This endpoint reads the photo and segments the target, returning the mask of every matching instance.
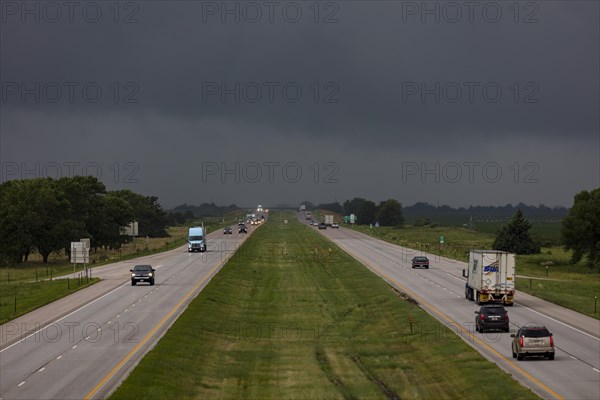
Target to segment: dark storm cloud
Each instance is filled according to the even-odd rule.
[[[494,2],[248,2],[122,2],[117,16],[111,2],[97,2],[103,14],[96,23],[85,21],[97,15],[77,13],[90,3],[79,3],[71,21],[66,9],[58,23],[48,22],[55,15],[40,2],[28,2],[33,12],[22,17],[22,2],[2,2],[2,159],[63,159],[77,151],[86,159],[95,153],[77,143],[83,141],[110,154],[131,154],[132,147],[161,159],[161,170],[146,166],[148,190],[180,200],[167,176],[190,176],[185,163],[193,154],[187,143],[210,144],[210,160],[204,152],[204,160],[245,161],[296,160],[304,162],[305,176],[315,159],[345,164],[346,180],[368,187],[372,197],[399,196],[412,182],[399,182],[392,191],[370,186],[372,176],[397,183],[405,162],[467,162],[471,160],[499,160],[508,174],[513,161],[538,163],[545,174],[546,194],[557,203],[567,203],[576,189],[598,186],[598,2]],[[475,202],[519,201],[524,188],[496,185],[503,198],[487,198],[470,185]],[[462,201],[458,184],[447,187],[434,181],[423,194],[424,199],[443,189],[455,203]],[[237,188],[270,190],[274,187],[233,182],[229,186],[217,181],[224,202]],[[361,189],[340,185],[327,187],[323,200],[353,195]],[[271,191],[288,202],[301,195],[307,187],[299,184],[291,191]],[[38,138],[39,148],[22,151],[18,137]],[[595,166],[590,174],[568,160],[576,156]],[[526,193],[528,201],[537,202],[540,185]],[[555,187],[565,179],[572,184],[565,195]],[[256,143],[262,153],[248,153],[247,142]],[[570,179],[554,170],[556,163],[569,172]],[[62,89],[62,98],[52,101],[56,85]],[[577,143],[577,150],[566,154],[567,143]],[[20,96],[23,85],[37,93]],[[322,150],[322,142],[328,145],[345,151]],[[34,22],[37,4],[40,22]],[[93,98],[100,87],[101,98]],[[356,169],[357,156],[363,166]]]

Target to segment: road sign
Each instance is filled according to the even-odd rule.
[[[86,248],[84,242],[71,242],[71,258],[70,262],[75,264],[80,263],[89,263],[89,248]]]
[[[350,223],[353,224],[355,223],[356,219],[356,218],[355,214],[350,214]]]
[[[350,218],[349,216],[344,216],[344,222],[347,223],[349,222]]]
[[[440,236],[439,238],[439,242],[440,244],[444,244],[444,236]]]

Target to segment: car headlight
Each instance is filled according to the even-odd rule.
[[[134,277],[135,277],[135,273],[132,273],[131,276]]]
[[[153,273],[149,273],[149,276],[152,277],[153,275]]]

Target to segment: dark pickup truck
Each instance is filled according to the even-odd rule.
[[[418,257],[413,257],[412,262],[412,268],[416,268],[419,267],[429,269],[429,260],[427,257],[423,256],[416,256]]]

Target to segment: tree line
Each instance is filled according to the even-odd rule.
[[[405,221],[401,203],[395,199],[390,199],[382,201],[378,204],[372,201],[362,198],[356,197],[350,200],[346,200],[343,205],[338,202],[328,203],[323,203],[316,205],[308,201],[302,202],[307,210],[320,209],[346,215],[354,214],[357,218],[355,223],[362,225],[367,225],[377,223],[382,226],[402,226]]]
[[[22,180],[11,180],[0,184],[0,263],[23,263],[33,251],[37,250],[46,264],[50,254],[61,250],[70,251],[70,242],[85,238],[90,238],[92,248],[119,248],[131,238],[122,234],[121,228],[133,221],[138,221],[139,229],[139,236],[160,237],[168,236],[166,229],[167,220],[166,215],[155,196],[145,196],[128,190],[108,191],[103,183],[90,176],[76,176],[57,179],[45,178]]]
[[[565,251],[573,250],[571,262],[576,263],[585,258],[587,265],[591,268],[600,269],[600,188],[589,191],[583,190],[574,196],[574,204],[570,209],[559,207],[550,208],[543,205],[537,207],[529,206],[519,203],[516,207],[510,204],[500,207],[493,207],[479,206],[455,209],[448,206],[436,207],[427,203],[418,203],[405,209],[423,218],[442,213],[475,213],[479,215],[492,216],[512,214],[512,218],[510,222],[499,229],[492,247],[497,250],[507,251],[518,254],[530,254],[539,253],[541,248],[540,243],[532,239],[529,232],[532,225],[525,217],[524,210],[536,217],[543,216],[560,217],[562,221],[561,232],[561,242]],[[356,197],[341,204],[337,202],[315,205],[308,201],[301,202],[307,210],[320,209],[327,210],[345,215],[354,214],[358,216],[357,224],[369,224],[376,222],[383,226],[401,226],[405,223],[402,205],[397,200],[391,199],[381,202],[377,205],[372,201]]]

